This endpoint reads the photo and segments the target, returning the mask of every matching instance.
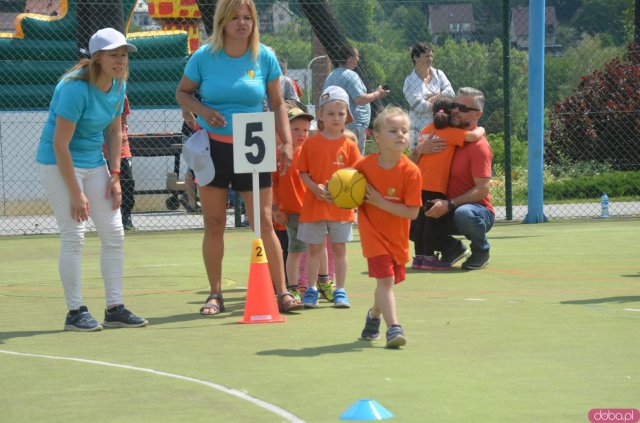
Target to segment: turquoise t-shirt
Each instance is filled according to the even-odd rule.
[[[250,50],[238,58],[229,57],[223,50],[214,52],[208,44],[201,47],[192,55],[185,68],[184,75],[192,81],[199,84],[199,90],[202,103],[220,112],[228,123],[225,127],[211,127],[199,116],[197,120],[201,127],[215,134],[231,136],[233,131],[232,114],[237,113],[255,113],[263,111],[263,100],[265,99],[267,83],[280,77],[281,69],[274,54],[265,46],[261,44],[257,62],[254,62]]]
[[[103,132],[114,119],[122,113],[126,88],[126,84],[114,80],[109,92],[102,92],[96,86],[83,81],[70,79],[65,77],[56,86],[50,105],[48,118],[44,126],[37,151],[36,159],[38,163],[49,165],[57,164],[53,147],[53,140],[57,116],[60,116],[76,124],[69,146],[74,167],[81,168],[95,168],[106,163],[103,153],[102,147],[104,140]]]

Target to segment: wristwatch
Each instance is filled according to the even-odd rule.
[[[448,200],[448,210],[451,211],[456,208],[456,205],[453,200],[449,199],[451,200]]]

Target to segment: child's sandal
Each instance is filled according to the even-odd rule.
[[[287,291],[278,294],[278,307],[280,312],[283,312],[287,313],[305,308],[303,304],[298,302],[292,294]],[[284,299],[285,297],[289,297],[290,301],[285,302]]]
[[[204,305],[200,309],[200,314],[206,316],[212,316],[220,313],[225,311],[224,302],[222,294],[210,294],[207,298]],[[204,313],[203,310],[212,310],[212,313]],[[208,303],[212,300],[217,300],[217,303]]]

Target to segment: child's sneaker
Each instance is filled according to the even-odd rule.
[[[404,335],[404,331],[400,325],[393,325],[387,329],[386,336],[387,342],[385,347],[394,349],[399,347],[405,345],[407,341]]]
[[[334,292],[335,288],[330,278],[326,280],[318,280],[317,283],[318,290],[321,296],[325,299],[330,302],[334,302]]]
[[[367,311],[365,326],[362,331],[360,339],[363,340],[374,340],[379,339],[380,335],[379,330],[381,319],[379,318],[374,318],[370,316],[371,310]]]
[[[98,321],[96,321],[88,311],[88,308],[85,306],[81,306],[75,314],[68,313],[66,317],[65,322],[64,330],[69,331],[77,331],[84,332],[97,331],[101,331],[103,328]]]
[[[301,292],[298,287],[299,286],[292,286],[288,288],[288,292],[294,297],[297,303],[301,303],[302,301],[302,296]]]
[[[422,270],[423,256],[419,255],[418,255],[414,257],[413,258],[411,268],[417,270]]]
[[[340,289],[336,289],[333,293],[334,307],[337,308],[350,308],[351,306],[350,302],[348,299],[347,294],[344,288],[338,288]]]
[[[147,320],[137,316],[131,312],[122,304],[120,304],[112,311],[105,310],[105,318],[103,324],[104,327],[115,328],[127,327],[131,328],[142,327],[149,325]]]
[[[317,308],[318,306],[318,289],[308,288],[306,291],[302,300],[302,304],[303,304],[305,308]]]

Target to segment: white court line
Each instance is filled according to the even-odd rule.
[[[487,299],[473,298],[466,298],[465,301],[487,301]]]
[[[282,417],[287,421],[295,423],[304,423],[305,421],[291,413],[277,406],[251,396],[244,392],[229,388],[215,383],[181,375],[145,368],[86,359],[54,356],[14,352],[15,351],[0,350],[0,353],[19,356],[71,361],[125,369],[148,373],[201,384],[222,392],[239,398],[254,404]]]
[[[640,309],[627,308],[629,309],[624,309],[624,311],[629,311],[640,312]]]

